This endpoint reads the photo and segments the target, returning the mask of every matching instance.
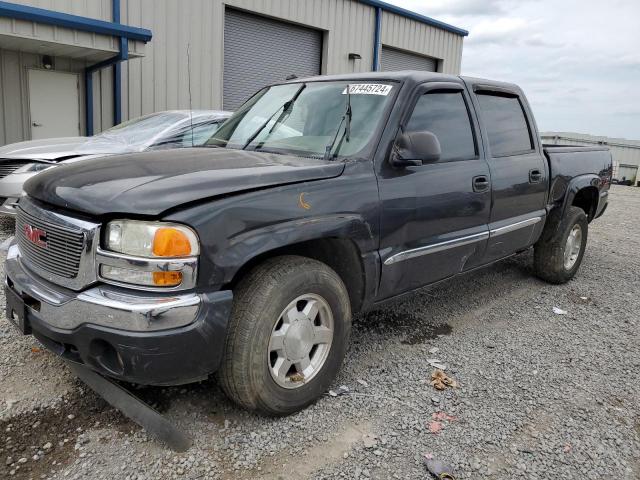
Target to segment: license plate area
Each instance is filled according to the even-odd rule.
[[[6,307],[6,318],[24,335],[30,334],[31,330],[27,318],[27,308],[24,299],[12,288],[6,285],[5,289]]]

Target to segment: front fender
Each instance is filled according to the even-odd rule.
[[[336,214],[302,218],[267,226],[243,233],[230,238],[227,248],[216,253],[212,259],[215,266],[224,272],[222,283],[230,282],[241,266],[249,262],[264,253],[306,241],[330,238],[341,238],[350,239],[357,244],[362,253],[373,249],[374,235],[370,226],[361,215],[353,214]]]
[[[348,239],[354,242],[363,258],[378,251],[379,204],[376,178],[370,161],[355,161],[346,164],[344,173],[339,177],[287,185],[229,196],[200,204],[172,214],[166,220],[187,224],[197,231],[201,244],[198,285],[201,290],[212,290],[230,282],[238,271],[250,261],[265,253],[302,242],[332,238]]]

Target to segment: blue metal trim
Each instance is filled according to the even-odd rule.
[[[373,62],[373,71],[379,71],[381,66],[380,62],[381,46],[382,13],[382,8],[377,7],[375,13],[375,22],[374,39]]]
[[[0,1],[0,17],[4,17],[42,23],[101,34],[120,37],[124,37],[128,39],[149,42],[152,37],[152,32],[147,29],[135,27],[74,15],[33,7]]]
[[[114,125],[118,125],[122,120],[122,73],[121,62],[116,62],[114,66],[114,88],[113,92],[114,98]],[[112,0],[112,21],[115,23],[121,23],[121,4],[120,0]],[[119,50],[121,59],[124,60],[128,59],[128,46],[127,39],[122,36],[119,40]]]
[[[84,73],[85,81],[85,130],[86,136],[92,136],[94,131],[93,116],[93,71],[87,68]]]
[[[380,8],[385,11],[403,16],[417,21],[423,23],[463,36],[468,36],[469,32],[465,30],[428,17],[382,1],[376,0],[357,0],[362,3],[376,8]]]

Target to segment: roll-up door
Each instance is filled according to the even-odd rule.
[[[389,47],[383,46],[381,52],[381,67],[382,71],[397,71],[408,70],[437,71],[437,59],[432,58],[419,55]]]
[[[317,75],[321,72],[322,33],[319,31],[242,12],[227,8],[225,15],[223,105],[226,110],[235,110],[258,90],[268,84],[284,81],[290,75],[301,77]]]

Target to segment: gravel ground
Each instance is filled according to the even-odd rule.
[[[0,321],[0,478],[184,479],[271,479],[334,478],[428,479],[420,457],[427,453],[454,465],[457,479],[602,479],[640,479],[640,350],[638,346],[638,313],[640,309],[640,188],[613,187],[609,212],[591,226],[587,253],[577,278],[564,286],[551,286],[531,277],[531,252],[419,293],[356,319],[351,347],[335,386],[348,385],[351,394],[335,397],[328,395],[303,412],[283,419],[260,418],[238,409],[226,399],[214,381],[181,388],[143,388],[137,392],[196,438],[194,447],[184,455],[169,452],[73,378],[61,361],[41,349],[32,337],[20,337],[3,317]],[[433,358],[443,362],[460,387],[439,392],[430,385]],[[10,235],[12,221],[0,221],[0,241]],[[554,306],[566,310],[566,316],[553,313]]]

